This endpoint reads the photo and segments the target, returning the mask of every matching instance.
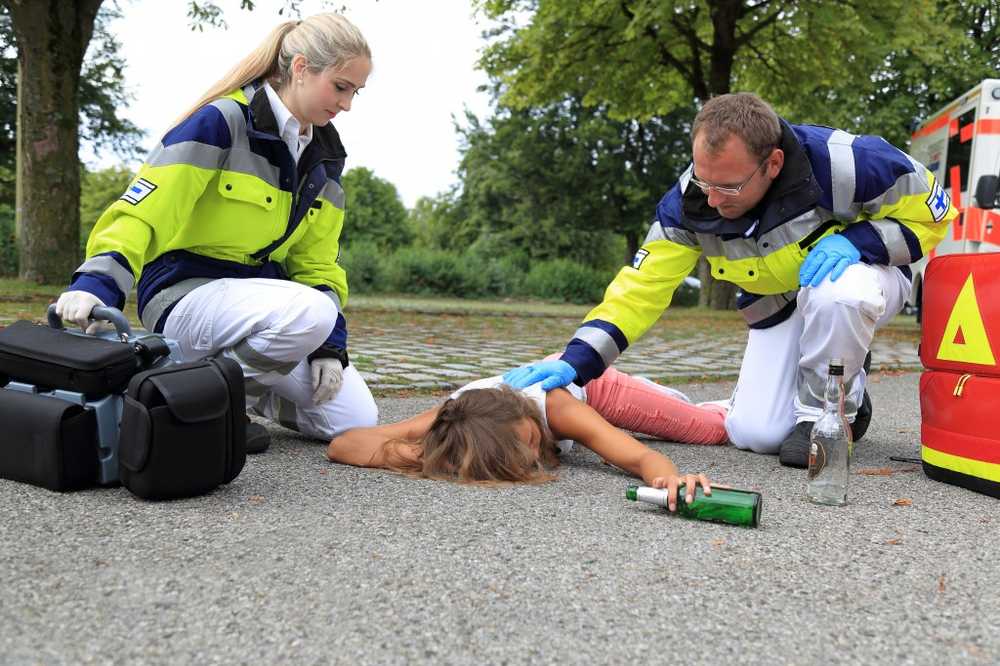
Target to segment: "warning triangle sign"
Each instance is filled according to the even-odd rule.
[[[956,300],[946,325],[937,356],[939,360],[969,363],[993,366],[996,362],[985,329],[980,309],[976,297],[972,274],[970,273]]]

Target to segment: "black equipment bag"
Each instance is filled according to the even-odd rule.
[[[11,390],[0,390],[0,422],[2,429],[0,436],[0,477],[28,483],[55,491],[68,491],[96,485],[98,473],[98,444],[97,425],[94,411],[58,398]]]
[[[133,345],[97,337],[72,334],[66,331],[18,320],[0,332],[0,372],[15,380],[50,389],[61,389],[92,395],[122,393],[133,375],[144,366]]]
[[[120,429],[119,468],[121,483],[137,496],[147,499],[173,499],[203,494],[236,478],[245,464],[246,425],[244,385],[242,368],[228,357],[170,365],[136,374],[128,384]]]

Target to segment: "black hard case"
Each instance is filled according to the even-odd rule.
[[[119,466],[121,483],[134,494],[144,499],[173,499],[203,494],[235,479],[244,466],[246,438],[245,393],[242,368],[228,357],[188,363],[180,363],[142,372],[132,378],[126,392],[120,433]]]
[[[74,391],[88,395],[103,395],[122,392],[134,374],[142,368],[142,362],[133,345],[101,338],[71,334],[66,331],[18,320],[0,332],[0,373],[14,379],[41,387]]]

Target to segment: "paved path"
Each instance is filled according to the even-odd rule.
[[[571,319],[551,319],[551,324],[542,330],[525,331],[499,340],[496,332],[488,327],[476,330],[450,331],[433,321],[420,325],[406,327],[405,332],[364,326],[361,312],[361,325],[351,329],[351,356],[370,386],[377,391],[390,391],[402,389],[452,389],[478,378],[500,374],[511,368],[560,350],[575,329],[576,321]],[[614,365],[618,370],[668,382],[692,381],[704,377],[717,378],[736,377],[746,342],[746,330],[737,324],[725,332],[697,335],[685,340],[665,341],[654,334],[646,336],[630,347]],[[876,338],[872,348],[874,370],[917,370],[921,367],[915,343],[890,337]]]
[[[873,375],[874,421],[855,458],[848,507],[816,507],[803,500],[805,472],[779,466],[775,458],[721,448],[652,443],[682,466],[764,494],[763,524],[756,531],[687,521],[623,500],[627,478],[584,449],[570,452],[553,484],[514,487],[469,487],[326,463],[322,446],[276,427],[270,451],[250,458],[239,479],[205,497],[160,503],[138,501],[121,488],[61,494],[0,480],[0,664],[615,664],[663,662],[685,664],[995,664],[1000,662],[1000,536],[997,500],[929,480],[915,465],[890,461],[887,456],[914,456],[918,449],[917,373]],[[385,419],[405,418],[436,402],[436,397],[382,397],[378,403]],[[680,385],[699,401],[726,392],[732,383]]]

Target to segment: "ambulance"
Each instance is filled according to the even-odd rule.
[[[997,193],[1000,182],[1000,79],[986,79],[917,126],[912,136],[909,153],[928,168],[949,194],[960,214],[953,222],[944,240],[925,258],[913,266],[914,278],[909,304],[921,321],[924,270],[928,260],[938,255],[1000,251],[1000,212],[998,208]]]

